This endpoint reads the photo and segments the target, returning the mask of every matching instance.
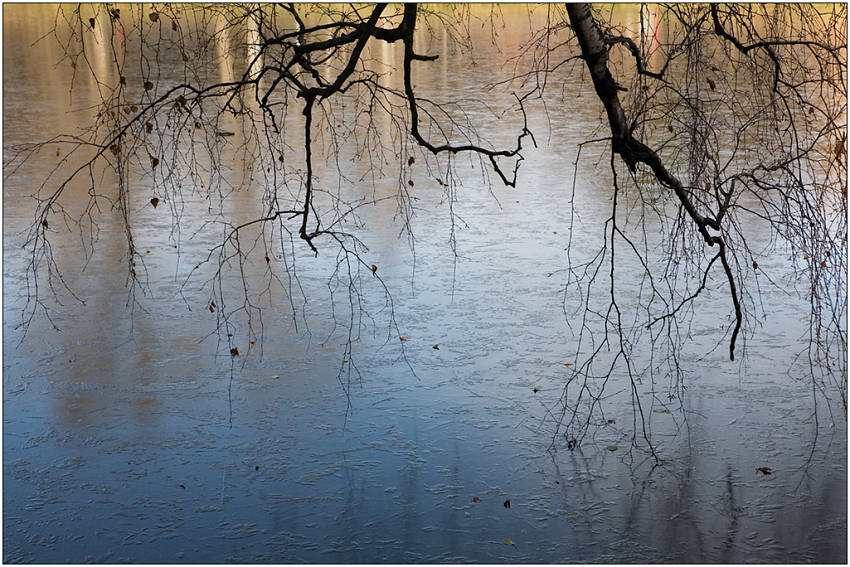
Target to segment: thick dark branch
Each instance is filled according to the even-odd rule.
[[[314,87],[309,89],[310,95],[325,97],[332,95],[339,90],[349,76],[353,73],[358,62],[359,62],[361,53],[376,27],[378,19],[385,8],[387,4],[378,4],[374,9],[366,25],[355,33],[358,37],[347,64],[337,77],[333,83],[325,87]]]
[[[651,77],[659,80],[663,80],[663,75],[667,65],[665,65],[660,72],[654,72],[646,69],[644,62],[639,49],[635,42],[631,38],[620,36],[608,36],[607,41],[610,45],[619,44],[624,44],[635,60],[636,67],[639,74]]]
[[[315,234],[307,234],[307,224],[309,215],[309,211],[312,205],[312,142],[311,133],[313,104],[315,99],[313,96],[308,94],[303,113],[305,117],[305,152],[306,170],[305,193],[302,215],[302,220],[299,232],[301,238],[306,241],[316,255],[318,251],[312,241]]]
[[[734,345],[742,320],[742,314],[733,273],[726,257],[726,245],[721,236],[711,234],[708,229],[721,230],[717,220],[700,214],[680,180],[665,167],[659,155],[645,144],[634,137],[619,98],[619,88],[608,67],[608,52],[606,40],[601,30],[593,18],[589,4],[566,4],[571,26],[576,34],[585,61],[590,73],[595,90],[606,111],[612,135],[612,148],[626,163],[630,170],[635,171],[638,163],[646,163],[661,184],[673,190],[682,206],[695,224],[703,239],[710,246],[719,245],[719,253],[732,297],[736,316],[736,323],[730,346],[730,358],[734,361]]]
[[[771,47],[784,46],[800,46],[812,48],[817,48],[826,52],[833,58],[837,64],[844,66],[845,62],[840,56],[839,51],[846,48],[846,45],[838,46],[833,47],[820,42],[808,40],[782,40],[760,41],[747,45],[742,43],[725,29],[719,19],[718,4],[711,4],[711,12],[714,28],[714,32],[731,43],[742,53],[746,54],[755,49],[762,49],[766,50],[771,58],[778,64],[775,54]]]
[[[528,134],[534,143],[534,138],[527,126],[524,109],[520,99],[520,107],[523,113],[524,121],[523,129],[517,139],[517,144],[515,148],[510,150],[493,150],[472,144],[454,145],[447,143],[439,145],[434,145],[424,138],[419,130],[419,108],[412,84],[412,61],[427,61],[435,58],[416,54],[413,47],[417,8],[416,4],[405,4],[402,24],[400,26],[404,33],[404,58],[403,62],[404,90],[408,103],[411,123],[411,134],[418,144],[435,154],[449,152],[454,154],[462,152],[474,152],[488,157],[494,169],[505,185],[513,187],[516,183],[516,176],[520,161],[524,158],[519,153],[522,149],[522,140]],[[509,179],[502,170],[497,161],[498,157],[517,157],[512,177]]]

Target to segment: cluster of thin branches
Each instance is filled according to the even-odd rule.
[[[845,7],[801,5],[711,5],[641,6],[640,30],[614,28],[602,11],[593,13],[588,6],[570,5],[535,45],[540,75],[561,67],[584,66],[602,103],[600,120],[610,125],[610,136],[600,140],[611,152],[612,203],[598,252],[585,261],[569,256],[564,306],[570,320],[579,320],[576,367],[567,380],[557,418],[571,447],[578,445],[591,425],[607,423],[602,408],[612,374],[627,374],[634,418],[633,438],[655,451],[648,433],[649,407],[684,402],[683,353],[692,336],[697,303],[713,290],[724,289],[730,317],[708,322],[726,331],[717,334],[715,348],[726,342],[731,361],[745,348],[738,343],[753,336],[768,309],[760,303],[763,286],[786,287],[758,266],[761,257],[783,250],[810,307],[811,334],[800,354],[806,358],[815,399],[837,400],[846,415],[846,66]],[[577,39],[583,59],[577,63],[571,53],[554,58],[551,34]],[[625,255],[642,267],[642,274],[623,274]],[[620,297],[640,306],[627,314]],[[661,233],[648,234],[647,226],[663,227]],[[666,379],[667,388],[658,388],[657,379]],[[576,169],[579,165],[584,142],[576,155]]]
[[[358,208],[393,198],[412,244],[410,174],[416,148],[428,167],[442,168],[447,193],[453,192],[453,155],[477,154],[505,184],[514,185],[528,128],[519,131],[514,148],[498,149],[481,140],[464,112],[418,97],[413,86],[414,66],[438,57],[420,54],[413,48],[418,16],[424,11],[415,5],[394,6],[293,5],[222,6],[165,4],[150,5],[61,6],[52,35],[61,43],[69,65],[95,85],[100,100],[93,125],[77,136],[64,136],[16,148],[18,165],[38,152],[57,150],[61,165],[39,189],[37,210],[25,244],[32,254],[26,278],[31,289],[22,324],[27,327],[39,309],[49,313],[39,284],[46,273],[51,285],[63,275],[50,246],[50,229],[58,218],[81,232],[90,258],[98,239],[98,217],[105,207],[120,212],[125,232],[129,305],[142,306],[136,292],[146,293],[145,255],[135,246],[132,199],[139,200],[143,181],[154,189],[142,198],[172,214],[170,241],[179,251],[189,216],[200,206],[209,210],[203,229],[217,228],[221,239],[191,268],[182,285],[202,277],[210,294],[208,309],[218,317],[216,336],[226,338],[226,352],[238,353],[233,337],[240,317],[251,345],[262,345],[264,297],[271,301],[272,288],[281,290],[297,325],[306,300],[295,263],[301,241],[316,255],[319,241],[328,240],[338,252],[336,270],[329,277],[329,289],[347,288],[349,316],[333,320],[347,327],[346,360],[366,311],[359,291],[366,275],[384,289],[391,330],[395,325],[391,296],[365,253],[365,245],[349,227],[358,225]],[[261,187],[262,197],[255,215],[237,219],[228,203],[245,186]],[[389,68],[373,54],[380,44],[400,44],[403,58],[399,69]],[[87,184],[88,203],[81,212],[69,203],[69,185]],[[313,167],[321,159],[340,173],[336,180],[319,180]],[[399,181],[395,194],[379,194],[375,187],[394,170]],[[265,264],[265,283],[258,288],[248,273],[258,255]],[[117,193],[102,190],[97,181],[103,167],[114,175]],[[365,175],[353,178],[342,156],[367,164]],[[435,13],[430,24],[460,25]],[[350,196],[349,186],[373,188]],[[235,284],[226,275],[236,273]]]

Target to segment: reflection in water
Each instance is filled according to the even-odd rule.
[[[100,242],[86,270],[75,237],[56,242],[66,276],[87,302],[55,307],[59,333],[39,318],[21,346],[16,314],[25,296],[20,233],[30,220],[32,186],[53,166],[52,155],[42,156],[7,178],[4,190],[4,560],[46,562],[606,562],[845,561],[846,557],[846,427],[839,415],[834,428],[812,424],[810,384],[777,373],[776,368],[790,366],[804,326],[796,299],[765,289],[765,301],[775,306],[764,323],[771,340],[754,345],[744,366],[729,367],[720,355],[701,361],[713,371],[688,380],[687,423],[671,426],[673,414],[654,414],[652,424],[666,462],[656,468],[642,452],[630,449],[630,406],[611,405],[611,422],[573,453],[549,448],[554,435],[548,416],[561,391],[570,338],[552,270],[562,265],[569,214],[564,208],[564,180],[572,177],[571,162],[550,148],[571,149],[598,125],[599,109],[580,84],[562,86],[571,120],[553,120],[548,146],[527,156],[521,186],[491,195],[465,163],[456,165],[463,182],[449,204],[435,172],[414,168],[416,263],[392,221],[397,205],[391,199],[361,211],[361,236],[397,300],[395,307],[414,377],[377,322],[356,348],[363,380],[343,389],[337,377],[342,336],[331,334],[326,280],[336,261],[332,254],[297,258],[312,333],[296,332],[282,297],[267,298],[264,357],[241,357],[230,375],[230,357],[218,354],[208,297],[191,285],[175,293],[192,263],[218,241],[219,233],[185,236],[180,259],[167,239],[170,219],[147,206],[149,180],[139,181],[130,216],[150,280],[142,308],[127,306],[124,228],[105,214]],[[70,132],[90,119],[85,113],[66,113],[71,68],[53,65],[62,55],[52,40],[22,50],[50,29],[51,8],[7,5],[4,16],[4,147],[41,136],[46,126]],[[478,65],[468,68],[464,53],[451,54],[445,29],[431,41],[441,60],[417,69],[417,89],[438,99],[468,93],[473,77],[495,77],[524,34],[511,28],[514,7],[504,6],[507,28],[496,51],[486,29],[470,26]],[[265,182],[239,153],[241,131],[220,142],[222,166],[236,172],[225,214],[249,220],[259,213]],[[595,246],[608,208],[608,172],[587,162],[576,203],[583,213],[577,246]],[[251,62],[225,33],[215,44],[217,79],[228,80]],[[354,199],[373,170],[345,144],[339,153],[359,179],[336,188],[345,199]],[[195,195],[185,203],[184,221],[193,227],[205,221],[209,204]],[[473,106],[471,120],[489,124],[498,145],[510,137],[488,110]],[[652,8],[627,7],[626,16],[652,30],[660,28]],[[399,179],[389,164],[373,185],[377,195],[391,195]],[[94,84],[79,83],[74,107],[85,108],[99,100]],[[390,68],[399,62],[399,46],[382,45],[371,54]],[[384,113],[369,118],[377,136],[392,136],[395,128]],[[89,55],[100,77],[109,77],[109,57],[94,47]],[[262,281],[267,266],[260,261],[244,266],[251,282]],[[450,206],[458,217],[457,258],[452,255]],[[103,193],[114,192],[118,180],[106,175],[97,182]],[[325,187],[335,186],[334,168],[317,172]],[[364,299],[381,306],[382,296],[365,288]],[[545,118],[535,117],[534,130],[546,132]],[[107,28],[98,26],[98,41],[108,42]],[[763,465],[776,471],[768,477],[755,471]],[[287,127],[301,127],[295,110]],[[694,331],[695,350],[706,338]],[[707,307],[709,321],[724,316]]]

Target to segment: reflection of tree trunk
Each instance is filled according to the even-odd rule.
[[[730,358],[734,361],[734,346],[742,321],[742,314],[733,273],[727,260],[725,243],[722,237],[710,234],[709,228],[717,231],[721,230],[719,221],[729,203],[718,203],[719,208],[715,218],[700,215],[682,183],[664,165],[659,155],[649,147],[634,137],[619,99],[618,92],[621,88],[614,79],[608,68],[608,46],[602,31],[592,17],[589,4],[567,4],[567,10],[573,30],[577,37],[583,57],[590,73],[595,90],[605,108],[612,135],[612,150],[621,156],[631,171],[635,171],[637,163],[643,163],[649,166],[660,183],[674,190],[679,201],[695,224],[704,240],[710,246],[719,245],[719,251],[715,259],[719,257],[725,271],[735,310],[736,320],[730,343]]]

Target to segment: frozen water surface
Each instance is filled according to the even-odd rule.
[[[138,199],[136,245],[150,249],[147,311],[127,307],[122,227],[105,214],[98,251],[82,272],[78,237],[56,226],[54,254],[62,256],[69,285],[87,302],[53,306],[58,331],[38,316],[24,341],[17,325],[26,292],[23,276],[27,260],[20,234],[32,217],[31,194],[53,163],[37,159],[5,180],[4,192],[3,557],[6,562],[494,563],[649,562],[846,562],[846,425],[840,408],[831,418],[822,400],[815,423],[811,379],[786,372],[805,343],[805,305],[795,297],[764,287],[767,321],[750,342],[744,363],[729,363],[722,348],[699,361],[690,353],[684,406],[649,416],[664,464],[656,468],[644,450],[631,449],[632,411],[627,400],[610,402],[611,425],[596,429],[571,453],[547,412],[558,405],[574,348],[564,315],[561,275],[570,216],[567,198],[576,143],[598,124],[598,109],[589,95],[567,123],[553,120],[552,140],[528,156],[518,188],[488,190],[471,171],[458,192],[457,262],[449,246],[450,214],[440,186],[417,176],[416,263],[392,220],[393,204],[366,210],[361,234],[391,291],[407,359],[381,316],[365,328],[351,358],[361,373],[339,377],[345,334],[331,333],[326,281],[335,253],[323,248],[318,259],[301,259],[311,329],[295,329],[286,308],[266,313],[262,359],[256,349],[236,363],[207,335],[215,325],[197,288],[187,289],[188,305],[176,293],[177,256],[162,236],[171,224]],[[47,130],[72,131],[86,116],[66,113],[68,74],[49,40],[30,47],[49,27],[51,13],[9,4],[4,7],[4,146],[43,138]],[[597,245],[608,203],[604,179],[579,179],[577,205],[583,216],[573,244],[578,250]],[[728,320],[726,299],[715,295],[701,304],[705,319],[694,331],[695,352]],[[495,60],[474,70],[446,56],[436,69],[447,90],[470,84],[470,74],[499,65]],[[208,251],[211,241],[184,239],[181,260],[187,266]],[[375,306],[384,298],[367,280],[362,293]],[[72,107],[86,108],[84,84]],[[775,470],[769,477],[755,471],[763,465]]]

